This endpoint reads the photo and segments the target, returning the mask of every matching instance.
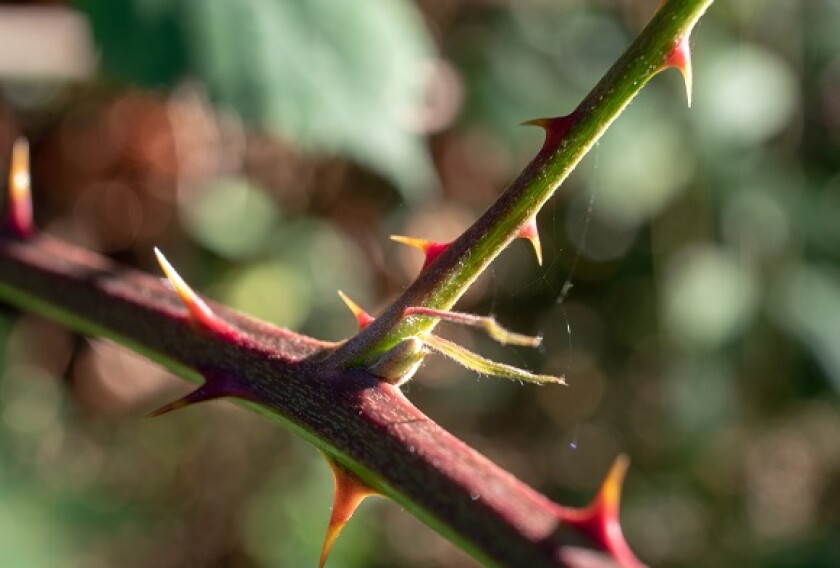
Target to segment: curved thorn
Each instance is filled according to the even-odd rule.
[[[159,249],[155,247],[154,252],[165,276],[188,310],[190,319],[201,327],[219,335],[229,338],[236,338],[240,333],[216,315],[206,303],[181,277]]]
[[[631,550],[625,539],[621,528],[619,515],[622,484],[629,465],[629,460],[626,455],[621,455],[616,458],[597,495],[589,505],[582,509],[558,507],[558,516],[561,521],[575,528],[590,537],[602,548],[610,553],[619,565],[624,568],[636,568],[644,566]]]
[[[538,229],[536,215],[534,215],[520,227],[517,237],[529,240],[534,250],[539,265],[542,266],[543,261],[541,244]]]
[[[408,245],[418,249],[424,252],[425,257],[422,269],[424,269],[428,266],[442,253],[449,247],[450,243],[435,242],[421,239],[398,235],[391,235],[390,238],[393,241]]]
[[[34,230],[32,211],[29,148],[28,142],[25,138],[21,137],[15,140],[12,151],[9,176],[8,211],[5,224],[9,231],[18,237],[23,238],[30,236]]]
[[[407,307],[402,314],[407,317],[413,315],[434,317],[450,323],[461,324],[484,329],[487,335],[499,343],[531,347],[539,347],[542,341],[542,336],[530,336],[509,331],[501,325],[492,316],[479,316],[472,314],[439,310],[423,307]]]
[[[338,295],[348,308],[356,319],[358,326],[360,332],[371,324],[376,319],[370,315],[343,292],[344,291],[338,290]]]
[[[552,383],[566,385],[564,378],[547,375],[536,374],[513,366],[487,359],[466,349],[461,346],[443,338],[429,334],[421,339],[426,345],[465,367],[478,373],[538,384]]]
[[[324,567],[333,545],[344,527],[363,500],[367,497],[378,493],[363,482],[353,473],[328,456],[324,454],[328,465],[333,473],[335,488],[332,511],[322,547],[319,563],[319,568]]]

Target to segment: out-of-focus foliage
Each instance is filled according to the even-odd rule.
[[[397,0],[355,0],[347,3],[330,0],[223,0],[206,3],[189,0],[131,0],[116,2],[80,0],[79,7],[89,16],[100,51],[103,69],[112,77],[147,86],[172,87],[190,77],[198,79],[221,106],[233,110],[258,127],[286,136],[303,148],[352,157],[397,183],[409,195],[426,192],[432,182],[431,165],[418,135],[410,130],[412,113],[422,101],[423,77],[421,63],[431,55],[431,46],[419,15],[410,3]]]
[[[472,350],[540,372],[565,374],[569,388],[533,388],[475,376],[432,357],[405,390],[421,409],[502,465],[560,502],[585,503],[618,451],[632,457],[623,510],[625,532],[640,556],[655,566],[836,566],[840,564],[840,37],[840,6],[830,0],[717,2],[695,31],[695,106],[688,110],[677,72],[657,77],[638,97],[539,217],[547,263],[539,269],[525,243],[515,242],[458,307],[497,318],[509,328],[544,335],[545,349],[498,348],[478,334],[444,325],[441,330]],[[619,54],[655,8],[651,2],[536,0],[528,2],[381,2],[325,2],[241,2],[249,10],[269,9],[258,28],[290,53],[307,54],[306,78],[287,69],[296,62],[252,56],[267,46],[235,38],[221,57],[187,31],[205,25],[224,2],[95,3],[99,11],[144,8],[180,22],[165,41],[121,31],[122,47],[103,41],[103,60],[153,62],[170,41],[184,58],[147,66],[144,80],[178,86],[155,92],[100,82],[54,85],[17,107],[39,85],[0,84],[0,150],[21,130],[32,138],[37,222],[47,230],[156,273],[150,247],[159,244],[190,282],[216,300],[319,337],[336,340],[353,333],[354,323],[334,293],[341,288],[373,313],[415,276],[421,259],[386,240],[390,232],[444,240],[455,236],[484,209],[538,150],[542,134],[516,125],[526,119],[569,112]],[[0,325],[0,528],[0,566],[314,566],[328,515],[331,481],[318,453],[277,427],[228,403],[211,403],[146,422],[137,417],[173,396],[180,383],[144,360],[98,341],[83,340],[36,318],[3,312]],[[425,102],[412,110],[416,132],[435,132],[427,143],[445,194],[408,207],[387,182],[341,160],[312,157],[295,129],[276,139],[207,102],[237,91],[240,79],[268,74],[299,96],[310,85],[330,85],[329,100],[354,105],[341,126],[368,137],[359,92],[383,100],[390,63],[432,50],[391,22],[392,13],[421,13],[441,57],[421,62]],[[356,514],[330,560],[334,566],[470,566],[466,556],[390,503],[371,501]],[[368,53],[384,66],[330,77],[335,65],[310,53],[328,30],[341,36],[342,57]],[[288,19],[285,28],[271,15],[333,6],[341,24],[306,33],[310,18]],[[184,69],[203,78],[195,62],[236,71],[232,84],[178,83]],[[300,103],[299,124],[321,120],[322,95]],[[328,147],[365,163],[365,151]],[[375,43],[381,32],[392,47]]]

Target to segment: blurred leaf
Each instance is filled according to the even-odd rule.
[[[835,271],[826,270],[811,266],[802,265],[781,279],[776,292],[776,301],[773,305],[778,306],[773,313],[781,324],[799,338],[803,345],[810,349],[832,381],[835,389],[840,393],[840,278]]]
[[[259,319],[263,319],[275,324],[294,329],[298,328],[307,317],[311,308],[312,295],[303,278],[290,266],[281,262],[266,262],[258,264],[251,264],[221,284],[222,291],[221,296],[223,302],[234,308]]]
[[[90,18],[106,72],[117,78],[150,86],[169,86],[186,75],[198,77],[221,106],[234,109],[246,120],[275,133],[290,137],[307,149],[349,156],[386,176],[411,195],[428,188],[432,181],[430,161],[421,141],[405,127],[406,119],[422,100],[423,78],[418,66],[433,51],[419,15],[410,3],[399,0],[356,0],[347,3],[328,0],[222,0],[214,2],[135,0],[120,2],[81,0],[80,5]]]
[[[121,2],[99,2],[95,0],[78,0],[79,8],[89,17],[100,52],[101,61],[107,73],[117,79],[154,87],[170,85],[184,75],[189,68],[188,51],[183,25],[177,14],[177,3],[166,0],[137,0]]]
[[[671,432],[678,444],[689,444],[704,443],[713,432],[724,429],[737,420],[737,408],[734,391],[737,381],[725,357],[710,356],[706,354],[700,357],[685,356],[676,358],[672,368],[667,372],[663,392],[672,422],[677,430]]]
[[[244,179],[236,178],[226,178],[217,180],[189,197],[181,206],[181,213],[187,227],[193,237],[209,249],[222,256],[232,259],[240,259],[254,255],[266,241],[274,228],[277,218],[276,207],[265,193]]]
[[[752,316],[757,300],[757,287],[750,269],[738,263],[736,258],[719,249],[708,247],[687,251],[672,261],[663,288],[663,307],[666,326],[672,338],[687,347],[700,348],[718,348],[743,328]]]
[[[55,517],[55,511],[30,492],[0,475],[0,501],[3,505],[0,509],[0,563],[4,566],[37,567],[35,566],[59,566],[71,556],[73,540],[62,525]]]
[[[762,48],[744,45],[737,48],[721,49],[703,65],[698,65],[696,112],[691,115],[701,127],[708,130],[710,140],[715,144],[736,142],[749,147],[762,142],[777,134],[789,124],[795,113],[799,95],[795,73],[781,58]]]
[[[313,566],[320,552],[323,535],[327,525],[333,492],[331,477],[327,468],[319,456],[312,454],[313,458],[296,472],[296,477],[291,480],[280,474],[270,478],[253,496],[245,508],[244,521],[244,546],[264,567]],[[329,566],[350,568],[374,565],[372,559],[376,557],[375,535],[366,521],[370,517],[373,500],[369,499],[356,513],[340,539],[336,543],[334,554],[330,559]]]
[[[13,315],[11,314],[0,312],[0,369],[5,369],[7,364],[6,359],[6,349],[4,348],[7,344],[8,336],[12,326],[13,319]]]
[[[291,268],[302,280],[312,299],[306,324],[301,329],[317,337],[336,339],[344,338],[356,331],[355,320],[336,294],[339,287],[344,290],[357,302],[368,309],[375,310],[370,290],[370,280],[367,273],[363,268],[367,262],[352,238],[328,223],[311,220],[289,220],[280,225],[273,235],[271,247],[273,257]]]
[[[565,2],[513,3],[508,7],[487,11],[487,15],[478,23],[466,28],[454,41],[457,59],[461,61],[470,99],[465,111],[471,117],[492,125],[505,141],[510,141],[523,136],[520,123],[525,120],[568,112],[595,83],[620,53],[629,40],[615,20],[595,13],[581,4]],[[533,141],[528,144],[529,153],[533,150]]]
[[[622,122],[602,139],[592,156],[588,157],[586,166],[580,170],[586,177],[596,198],[599,216],[619,228],[636,226],[655,215],[686,186],[691,179],[696,168],[693,155],[680,130],[673,120],[662,116],[661,106],[651,102],[653,93],[648,93],[646,98],[639,101],[622,116]]]

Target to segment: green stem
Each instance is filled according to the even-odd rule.
[[[425,316],[402,317],[405,308],[417,306],[441,310],[450,309],[472,283],[517,235],[521,227],[538,212],[589,150],[647,82],[661,71],[668,55],[682,38],[686,37],[713,0],[670,0],[661,7],[641,33],[570,116],[570,129],[561,136],[548,134],[544,148],[489,209],[420,274],[413,284],[370,326],[336,350],[329,358],[337,365],[363,364],[406,338],[427,333],[438,323],[437,319]]]

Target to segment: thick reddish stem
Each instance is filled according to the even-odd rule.
[[[587,556],[573,555],[561,532],[557,505],[513,477],[434,423],[407,400],[400,391],[361,369],[335,370],[324,365],[324,356],[332,345],[256,321],[214,304],[209,308],[238,332],[240,339],[234,343],[215,334],[199,333],[184,315],[183,303],[176,293],[157,278],[112,264],[104,258],[38,234],[28,240],[0,239],[0,296],[62,320],[60,312],[76,314],[93,331],[104,330],[206,376],[211,372],[248,391],[269,416],[281,419],[309,440],[356,471],[366,483],[459,540],[479,558],[504,566],[565,566]]]

